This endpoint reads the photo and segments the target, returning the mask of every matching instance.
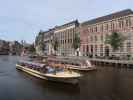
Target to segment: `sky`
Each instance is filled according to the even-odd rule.
[[[77,19],[81,22],[85,21],[102,16],[107,15],[114,12],[126,9],[132,9],[133,11],[133,0],[0,0],[0,39],[3,39],[9,41],[19,40],[18,41],[24,40],[29,43],[35,42],[34,41],[36,36],[40,30],[46,31],[51,28],[52,28],[57,25],[61,25],[74,20]]]

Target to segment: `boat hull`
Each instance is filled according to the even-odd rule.
[[[70,78],[69,76],[69,78],[57,77],[51,77],[45,74],[35,70],[28,68],[18,65],[16,65],[16,68],[25,72],[29,74],[38,78],[50,81],[58,82],[67,83],[74,84],[78,84],[79,80],[79,78],[74,77]]]
[[[86,71],[91,71],[96,70],[96,67],[94,67],[82,68],[78,66],[69,66],[68,68],[73,70]]]

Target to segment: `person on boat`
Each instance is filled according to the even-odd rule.
[[[72,71],[68,66],[67,69],[71,74],[72,72]]]
[[[56,74],[56,68],[54,68],[53,73],[55,76]]]

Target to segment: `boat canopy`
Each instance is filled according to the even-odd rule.
[[[19,61],[19,63],[22,63],[32,65],[38,67],[44,67],[46,65],[44,64],[34,62],[26,61]]]

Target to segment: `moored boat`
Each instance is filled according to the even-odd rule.
[[[32,62],[26,61],[21,61],[16,64],[16,68],[25,72],[29,73],[29,74],[39,78],[51,81],[53,81],[67,83],[77,84],[79,80],[79,78],[82,76],[78,73],[73,71],[67,70],[62,67],[55,67],[44,64]]]
[[[70,69],[84,71],[89,71],[96,70],[96,67],[92,65],[90,61],[88,60],[82,60],[76,59],[72,59],[68,58],[68,59],[63,58],[65,59],[61,58],[63,59],[59,58],[48,58],[47,61],[50,65],[52,64],[56,66],[64,66]]]

